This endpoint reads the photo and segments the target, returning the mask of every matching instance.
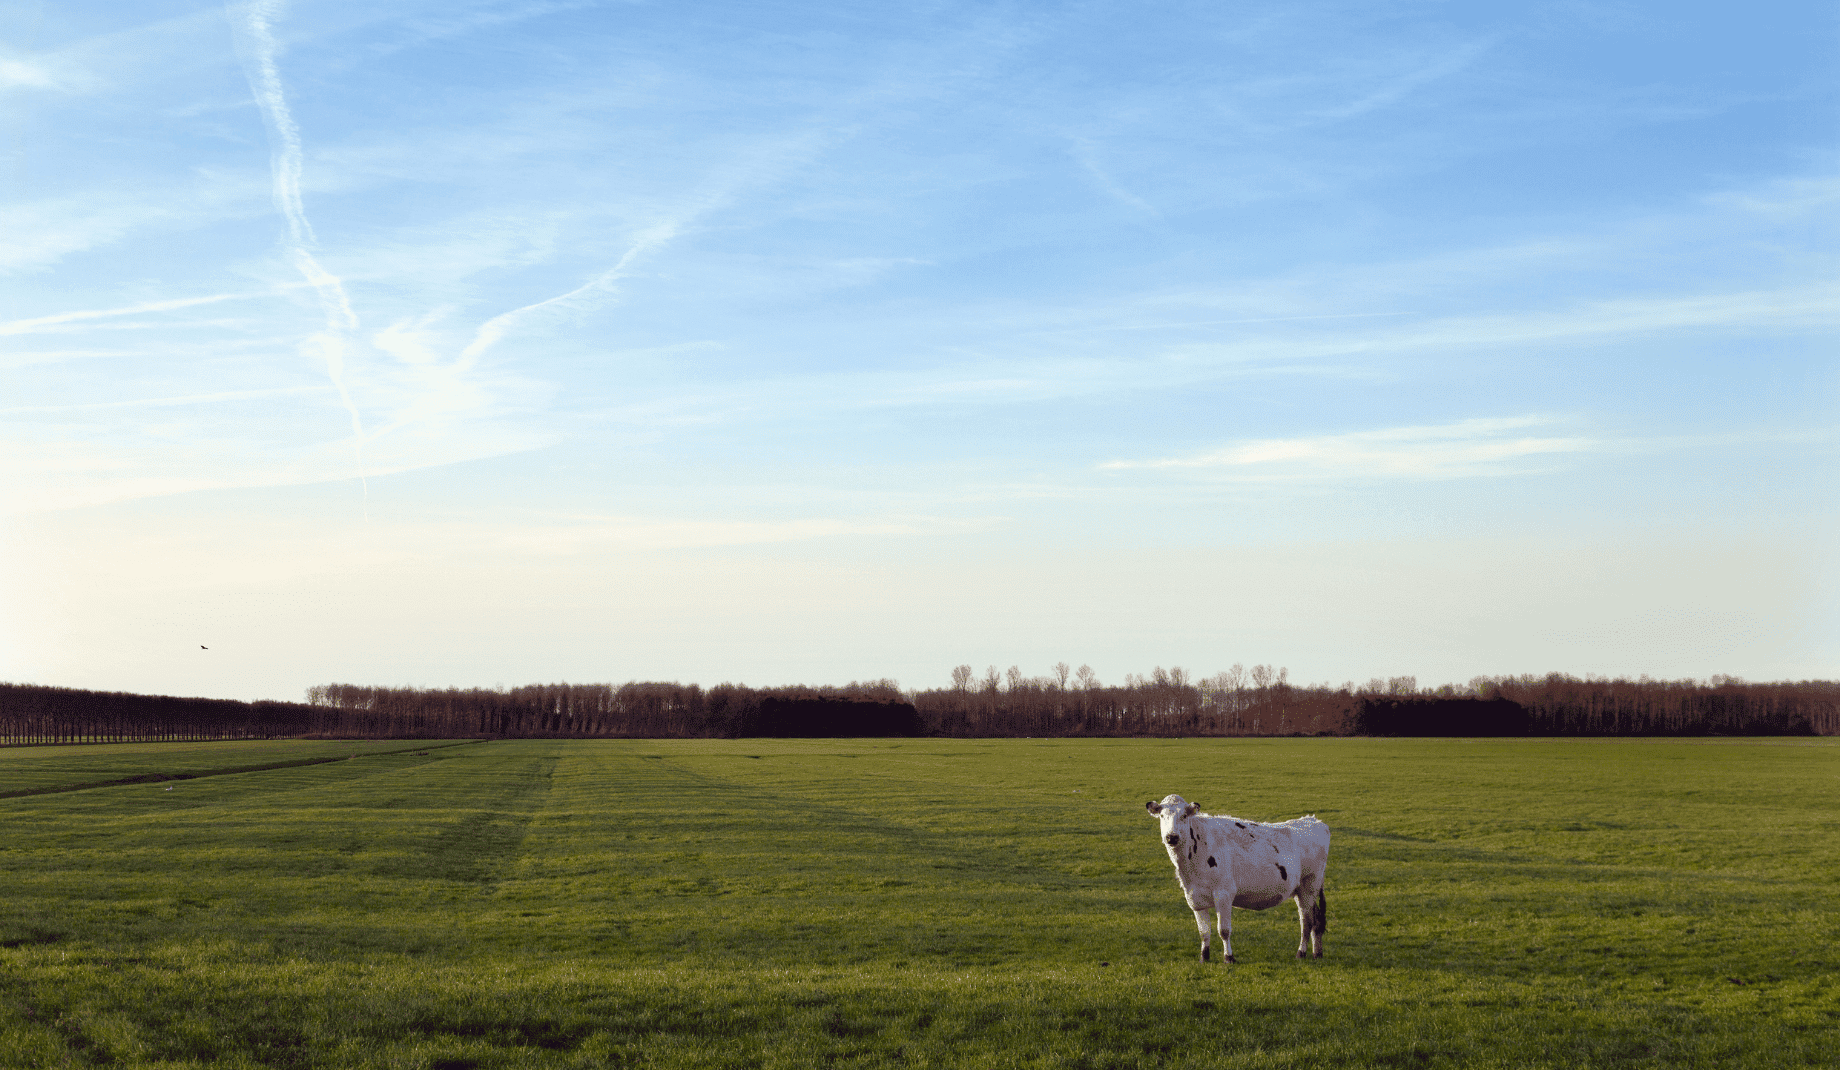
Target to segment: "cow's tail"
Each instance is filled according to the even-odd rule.
[[[1326,895],[1324,889],[1319,889],[1314,917],[1314,932],[1320,936],[1327,931],[1327,918]]]

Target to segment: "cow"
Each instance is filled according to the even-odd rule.
[[[1209,909],[1215,912],[1225,963],[1235,963],[1231,942],[1231,909],[1237,907],[1261,911],[1295,898],[1302,936],[1296,954],[1301,959],[1310,951],[1320,959],[1327,912],[1324,882],[1330,839],[1329,827],[1311,814],[1281,823],[1265,823],[1201,813],[1198,806],[1172,793],[1159,802],[1146,802],[1148,813],[1159,820],[1162,837],[1186,900],[1194,914],[1201,937],[1200,962],[1210,961]]]

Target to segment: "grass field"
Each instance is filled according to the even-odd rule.
[[[0,748],[0,798],[136,782],[145,783],[310,764],[358,756],[453,745],[454,741],[355,740],[263,740],[259,741],[93,744]]]
[[[600,1067],[605,1066],[1345,1067],[1830,1066],[1839,1050],[1840,741],[1304,740],[530,741],[360,748],[346,761],[0,800],[0,1066]],[[1196,965],[1194,928],[1143,803],[1174,790],[1217,812],[1277,820],[1313,810],[1332,826],[1326,958],[1298,963],[1294,909],[1237,913],[1234,967]],[[85,749],[111,770],[206,771],[248,765],[232,749],[264,747],[263,762],[286,761],[287,743]],[[0,750],[0,790],[74,760],[77,747]]]

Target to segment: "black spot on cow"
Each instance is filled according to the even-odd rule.
[[[1213,856],[1209,856],[1207,860],[1208,866],[1212,868],[1217,866],[1216,860]]]
[[[1277,868],[1280,874],[1281,879],[1288,880],[1288,874],[1285,867],[1281,864],[1277,864]]]
[[[1236,826],[1242,829],[1246,827],[1244,823],[1240,822],[1235,822]]]

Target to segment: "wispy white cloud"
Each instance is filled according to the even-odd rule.
[[[1834,203],[1840,200],[1840,175],[1825,174],[1813,176],[1797,176],[1781,178],[1750,187],[1715,192],[1705,198],[1707,205],[1715,209],[1729,209],[1744,216],[1789,221],[1805,218],[1816,212],[1827,225],[1832,226]]]
[[[372,56],[385,56],[430,42],[451,39],[484,30],[495,29],[547,15],[596,7],[601,0],[536,0],[532,2],[488,6],[478,9],[456,11],[444,4],[433,13],[405,18],[401,25],[408,33],[401,39],[374,45],[368,50]]]
[[[371,344],[409,366],[435,365],[440,361],[438,336],[432,328],[436,321],[452,311],[448,308],[442,308],[401,319],[371,337]]]
[[[1428,316],[1405,313],[1341,313],[1214,320],[1157,319],[1158,313],[1194,313],[1194,302],[1160,309],[1155,301],[1127,300],[1112,308],[1040,311],[1033,322],[1005,323],[970,354],[933,351],[926,360],[889,368],[811,372],[791,371],[634,400],[597,414],[639,428],[799,418],[863,409],[1013,404],[1097,395],[1138,393],[1252,376],[1363,379],[1387,374],[1401,359],[1445,358],[1471,350],[1503,355],[1563,342],[1594,340],[1616,343],[1676,332],[1715,329],[1813,329],[1840,322],[1840,287],[1822,284],[1774,291],[1698,294],[1598,302],[1487,315]],[[1154,339],[1155,332],[1243,326],[1230,340],[1193,342]],[[1482,433],[1485,424],[1465,425],[1468,434]],[[993,329],[968,319],[974,332]]]
[[[712,520],[633,517],[608,517],[564,523],[518,525],[489,532],[492,541],[507,549],[552,554],[569,554],[611,550],[651,550],[768,544],[847,536],[909,536],[963,531],[983,522],[944,518],[887,517],[861,518],[810,517],[785,520]]]
[[[289,258],[318,296],[325,318],[325,329],[301,344],[303,353],[314,353],[321,359],[349,417],[352,429],[352,447],[360,480],[364,479],[364,424],[345,382],[344,369],[349,337],[357,331],[360,324],[341,280],[323,268],[310,250],[317,242],[305,212],[300,189],[302,150],[300,133],[287,104],[277,65],[278,45],[271,28],[283,5],[279,0],[254,0],[242,6],[235,21],[246,73],[271,137],[271,165],[274,200],[287,221],[289,233]]]
[[[42,270],[72,255],[107,246],[140,232],[184,231],[207,221],[214,222],[259,211],[259,195],[235,182],[207,180],[184,182],[155,182],[135,188],[100,184],[77,195],[0,206],[0,231],[8,236],[0,245],[0,272],[13,273]]]
[[[243,365],[267,361],[283,343],[254,331],[271,326],[269,321],[253,318],[186,320],[182,330],[158,331],[175,325],[135,320],[98,321],[86,326],[89,331],[104,329],[116,333],[106,341],[122,343],[121,334],[132,330],[155,329],[151,337],[131,338],[133,345],[94,345],[54,349],[0,349],[0,368],[21,368],[34,365],[103,360],[133,360],[170,367]],[[79,365],[61,376],[59,388],[68,392],[72,382],[97,373],[81,371]],[[176,392],[200,393],[208,391],[186,389],[191,377],[180,375]],[[72,327],[57,330],[78,331]]]
[[[1237,310],[1248,306],[1245,294],[1147,295],[1113,305],[1036,314],[1035,323],[1017,324],[1017,335],[1078,348],[1078,358],[1017,360],[1016,365],[1046,372],[1063,362],[1074,372],[1067,380],[1070,387],[1093,379],[1110,384],[1116,377],[1103,369],[1131,369],[1143,385],[1172,385],[1254,370],[1367,377],[1410,357],[1443,359],[1456,352],[1522,353],[1552,344],[1585,341],[1617,343],[1701,330],[1824,330],[1840,325],[1840,283],[1816,282],[1770,290],[1708,291],[1561,303],[1495,312],[1446,314],[1390,312],[1337,313],[1203,319],[1194,313],[1221,307]],[[1265,297],[1275,309],[1302,311],[1304,299],[1280,286]],[[1192,337],[1197,329],[1206,331],[1201,340],[1158,340],[1158,332]],[[1364,288],[1355,280],[1341,288],[1360,296]]]
[[[480,363],[486,352],[529,321],[560,310],[580,310],[605,297],[639,258],[666,245],[678,232],[680,223],[668,220],[642,229],[616,263],[566,292],[488,318],[476,327],[470,340],[452,361],[442,360],[443,333],[436,324],[453,311],[445,307],[401,319],[371,336],[371,345],[397,359],[395,368],[377,374],[397,387],[388,417],[366,439],[373,442],[412,431],[425,434],[438,428],[452,431],[465,420],[492,417],[503,407],[502,393],[518,387],[506,380],[493,381],[482,377]],[[524,394],[529,394],[529,384],[522,384]]]
[[[202,405],[253,400],[322,392],[325,387],[307,387],[303,386],[215,392],[178,396],[52,405],[35,405],[0,408],[0,414],[9,415],[67,413],[119,409],[148,408]]]
[[[1840,321],[1840,283],[1819,283],[1781,289],[1634,298],[1589,302],[1571,308],[1493,315],[1447,317],[1416,330],[1408,328],[1381,343],[1396,348],[1432,345],[1517,344],[1594,336],[1635,335],[1699,328],[1728,327],[1813,327]]]
[[[89,326],[93,321],[114,319],[120,317],[170,311],[229,301],[258,299],[273,296],[273,291],[268,292],[232,293],[144,302],[117,308],[73,311],[32,318],[0,322],[0,336],[48,332],[78,324]],[[136,326],[153,326],[151,322]]]
[[[221,16],[214,9],[204,8],[166,19],[131,26],[62,43],[46,51],[28,54],[15,51],[0,62],[0,73],[11,67],[15,84],[70,93],[97,94],[145,79],[168,78],[180,70],[219,63],[216,51],[222,32]],[[5,87],[4,74],[0,74],[0,88]]]
[[[1099,162],[1097,148],[1091,138],[1075,136],[1072,140],[1072,151],[1075,159],[1090,178],[1101,190],[1139,214],[1158,219],[1162,214],[1155,206],[1124,187]]]
[[[206,491],[344,482],[351,480],[350,439],[321,440],[302,447],[300,438],[314,422],[299,413],[276,409],[269,420],[254,416],[244,422],[242,435],[220,421],[175,418],[164,422],[124,425],[115,412],[106,427],[78,422],[83,410],[64,412],[65,420],[37,428],[42,421],[15,420],[0,429],[0,455],[22,460],[0,466],[0,512],[30,514],[99,506],[117,502]],[[554,441],[554,436],[532,429],[490,423],[469,425],[465,436],[403,434],[367,453],[367,474],[371,479],[537,448]],[[290,423],[293,434],[277,433],[275,423]],[[176,403],[164,407],[183,415],[186,407]],[[132,412],[148,406],[122,405],[120,412]]]
[[[16,88],[64,89],[64,78],[48,63],[38,60],[7,58],[0,60],[0,90]]]
[[[1414,426],[1327,435],[1242,441],[1197,455],[1140,461],[1118,460],[1099,465],[1100,469],[1199,469],[1245,479],[1276,481],[1299,480],[1442,479],[1504,474],[1530,459],[1601,450],[1603,442],[1587,436],[1540,435],[1528,432],[1557,423],[1552,417],[1532,416],[1470,419],[1444,425]]]
[[[591,295],[604,292],[616,281],[625,276],[630,266],[637,258],[666,244],[678,233],[679,225],[676,221],[664,221],[646,228],[637,235],[628,249],[616,264],[568,292],[497,315],[481,324],[472,340],[460,354],[459,363],[462,368],[469,367],[488,349],[500,340],[521,321],[545,309],[568,307]]]
[[[283,87],[275,27],[282,5],[268,2],[228,7],[250,88],[271,136],[270,199],[286,225],[282,253],[298,279],[270,289],[311,288],[319,302],[322,326],[304,338],[291,316],[226,325],[245,348],[240,363],[281,347],[293,347],[322,367],[353,427],[346,448],[359,450],[359,473],[377,475],[539,447],[554,441],[553,422],[532,420],[542,411],[546,385],[508,371],[514,361],[483,362],[512,335],[556,326],[562,311],[585,312],[605,301],[644,258],[666,247],[690,224],[730,203],[739,191],[783,175],[816,151],[807,136],[748,138],[667,197],[644,197],[631,204],[509,204],[492,241],[481,244],[473,232],[455,240],[452,218],[420,236],[452,238],[448,245],[428,245],[405,231],[387,229],[363,235],[372,242],[409,240],[398,257],[374,256],[364,241],[341,241],[337,260],[321,254],[303,195],[322,188],[357,189],[370,179],[360,173],[319,174],[323,158],[314,156],[314,185],[304,192],[303,144]],[[311,429],[311,420],[290,418],[273,423],[273,440],[257,443],[214,436],[204,424],[174,425],[157,440],[137,445],[129,429],[84,426],[98,452],[60,477],[49,454],[12,472],[31,487],[12,503],[34,509],[61,508],[203,489],[307,483],[339,478],[323,448],[300,449],[298,431]],[[619,232],[627,234],[611,265],[556,295],[488,317],[465,340],[440,327],[479,299],[459,284],[468,273],[525,269],[554,277],[552,259],[565,250],[575,258],[604,246]],[[258,294],[216,294],[23,318],[4,326],[7,334],[47,334],[156,324],[162,315]],[[3,358],[10,368],[87,356],[169,358],[185,348],[176,337],[142,349],[87,348]],[[360,304],[348,287],[353,270],[370,284],[372,301],[398,309],[390,327],[361,340]],[[30,408],[45,415],[157,407],[152,398]],[[865,258],[843,263],[843,273],[863,278],[905,258]],[[134,211],[125,211],[122,225],[90,241],[102,243],[144,224]],[[165,395],[175,405],[210,394],[180,389]],[[431,266],[448,277],[433,287],[422,286]],[[313,389],[288,386],[273,395],[312,395]],[[54,429],[40,422],[42,442],[55,440]],[[205,343],[223,357],[224,338]],[[110,449],[126,464],[107,463]]]
[[[1388,71],[1378,79],[1379,84],[1364,87],[1359,97],[1346,103],[1320,110],[1316,114],[1324,118],[1337,120],[1353,118],[1397,103],[1425,85],[1451,76],[1469,67],[1496,44],[1500,38],[1493,37],[1461,43],[1444,54],[1427,60],[1418,60],[1402,71]]]
[[[533,383],[518,379],[506,370],[530,353],[525,346],[512,361],[486,361],[509,337],[556,328],[569,314],[580,316],[613,299],[620,281],[634,276],[640,262],[663,251],[700,220],[731,205],[740,194],[771,182],[810,159],[822,137],[797,135],[763,139],[749,138],[729,147],[686,188],[646,192],[628,199],[557,207],[521,206],[471,217],[458,238],[451,227],[387,249],[352,251],[349,256],[378,286],[406,290],[407,311],[369,339],[375,350],[395,358],[393,367],[369,369],[367,396],[379,395],[378,386],[388,384],[387,416],[366,435],[367,444],[402,434],[425,434],[438,427],[457,432],[465,421],[504,416],[507,392],[533,397]],[[474,274],[518,268],[556,272],[550,261],[566,248],[576,256],[611,244],[609,235],[624,233],[615,262],[561,293],[490,316],[479,322],[451,360],[454,332],[439,321],[455,319],[463,306],[477,303],[465,280]],[[857,283],[913,258],[870,257],[839,262],[832,274]],[[430,144],[421,160],[440,159],[457,166],[453,145]],[[434,311],[414,311],[418,289],[434,299]],[[403,151],[396,145],[379,149],[387,156]]]
[[[0,368],[14,369],[43,364],[54,364],[73,361],[142,356],[144,351],[137,348],[118,348],[114,349],[87,348],[81,349],[37,350],[9,350],[0,354]]]

